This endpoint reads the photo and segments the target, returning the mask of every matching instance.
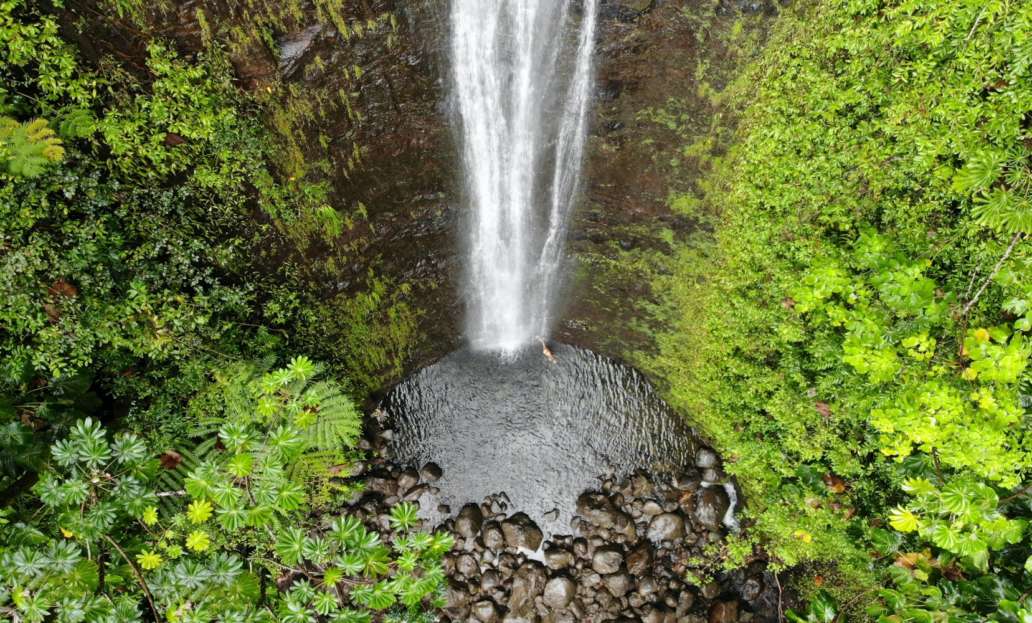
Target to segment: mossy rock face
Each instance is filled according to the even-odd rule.
[[[653,298],[649,283],[666,269],[672,242],[688,239],[705,224],[694,198],[709,169],[710,157],[724,148],[727,138],[712,120],[731,115],[720,93],[762,44],[774,14],[773,5],[761,2],[756,10],[735,3],[687,0],[676,2],[614,2],[607,6],[642,11],[630,20],[626,11],[605,10],[598,50],[598,95],[586,166],[586,191],[571,232],[571,247],[577,267],[573,272],[566,319],[557,333],[560,340],[631,359],[636,351],[651,350],[654,320],[647,310]]]
[[[184,11],[152,19],[176,22],[166,30],[183,49],[199,53],[221,36],[237,42],[227,47],[244,89],[256,95],[283,141],[283,172],[326,184],[329,203],[346,221],[342,232],[331,239],[321,238],[316,227],[281,227],[283,261],[293,287],[327,305],[364,305],[374,294],[406,307],[406,327],[396,326],[391,313],[375,327],[358,328],[350,334],[372,336],[385,327],[391,335],[407,335],[408,344],[391,346],[382,373],[361,370],[368,383],[389,382],[454,350],[461,343],[461,260],[456,232],[462,203],[458,160],[447,107],[446,15],[440,3],[383,1],[371,8],[341,5],[345,23],[375,23],[360,37],[318,14],[319,3],[300,12],[275,16],[261,29],[253,24],[215,22],[216,12]],[[592,130],[586,158],[586,185],[570,234],[571,269],[563,323],[557,328],[556,339],[621,357],[649,347],[651,339],[644,306],[652,298],[647,283],[663,267],[670,242],[690,236],[699,223],[669,204],[672,189],[688,198],[704,167],[708,144],[695,156],[685,156],[685,146],[705,142],[711,117],[722,112],[714,94],[731,78],[754,39],[741,40],[739,23],[745,14],[736,5],[711,0],[616,0],[602,3],[598,51],[598,80]],[[100,54],[121,38],[136,40],[125,32],[94,44]],[[342,309],[341,318],[369,318],[368,309]],[[745,30],[762,31],[769,20],[756,16]],[[374,282],[388,291],[375,294],[367,284]],[[320,334],[314,324],[305,333]]]

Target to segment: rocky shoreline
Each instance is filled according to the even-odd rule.
[[[600,478],[598,489],[580,494],[569,534],[546,535],[524,512],[512,507],[504,491],[454,510],[438,503],[434,484],[442,475],[441,469],[432,463],[414,469],[392,463],[387,448],[393,432],[385,430],[363,445],[372,458],[355,466],[351,477],[365,481],[365,489],[343,510],[388,533],[388,509],[393,505],[406,500],[451,516],[439,526],[425,527],[451,531],[457,544],[444,562],[449,581],[442,621],[519,622],[573,622],[724,623],[777,620],[779,593],[777,580],[761,559],[735,572],[705,571],[728,531],[731,504],[717,455],[707,448],[698,451],[695,467],[673,474],[651,476],[640,471],[626,478]]]

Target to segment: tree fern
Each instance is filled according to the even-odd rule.
[[[352,446],[361,433],[361,414],[338,382],[321,378],[325,367],[298,356],[285,368],[272,369],[272,360],[234,364],[219,371],[211,388],[192,402],[190,407],[196,423],[195,434],[206,435],[214,432],[226,422],[239,421],[247,423],[257,422],[270,427],[285,422],[297,427],[305,440],[307,449],[316,451],[342,449]]]
[[[190,474],[195,474],[194,485],[206,479],[196,473],[197,468],[209,461],[222,465],[237,477],[249,476],[256,483],[271,477],[266,468],[270,460],[285,467],[285,473],[276,478],[287,478],[291,483],[279,482],[271,489],[280,492],[300,486],[309,492],[309,498],[316,504],[327,503],[350,488],[336,478],[353,458],[351,450],[361,433],[361,414],[338,382],[320,378],[325,368],[304,357],[296,357],[284,368],[274,368],[272,360],[238,363],[218,369],[210,386],[191,401],[189,411],[194,421],[190,434],[201,442],[178,449],[180,464],[162,475],[162,485],[172,492],[183,489]]]
[[[197,443],[190,443],[183,447],[168,451],[161,456],[162,469],[157,477],[157,486],[168,495],[161,496],[161,502],[166,511],[171,511],[178,503],[178,492],[185,490],[185,480],[189,474],[211,458],[217,451],[217,438],[209,437]]]

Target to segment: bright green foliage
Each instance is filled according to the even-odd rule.
[[[356,408],[335,383],[315,380],[322,368],[303,357],[296,357],[287,367],[257,375],[247,366],[242,374],[218,378],[212,388],[193,403],[190,409],[203,411],[201,426],[217,424],[218,449],[207,440],[201,442],[198,463],[189,466],[184,476],[185,491],[195,500],[191,519],[206,520],[213,504],[215,519],[231,535],[244,527],[260,529],[278,526],[282,518],[301,508],[307,499],[321,499],[330,480],[332,467],[346,463],[345,450],[353,446],[360,432],[361,418]],[[311,481],[296,476],[314,476]]]
[[[0,117],[0,163],[4,164],[7,173],[12,176],[27,177],[37,177],[48,164],[58,162],[64,157],[64,150],[60,140],[45,119],[36,119],[24,124],[7,117]]]
[[[108,435],[98,422],[88,418],[73,426],[68,436],[52,445],[50,467],[42,473],[35,488],[42,512],[28,512],[15,524],[5,512],[0,534],[0,608],[33,623],[54,615],[72,621],[76,612],[135,620],[199,621],[234,620],[282,621],[371,620],[372,613],[388,612],[399,620],[429,620],[421,613],[436,602],[445,577],[440,561],[453,545],[450,535],[419,532],[415,505],[405,503],[392,509],[390,543],[352,516],[340,516],[325,530],[307,513],[312,499],[289,475],[294,464],[324,441],[346,447],[354,444],[357,419],[341,415],[345,399],[329,389],[313,393],[320,367],[300,356],[284,368],[251,377],[247,387],[221,388],[202,398],[208,405],[215,394],[228,399],[217,437],[222,446],[187,474],[183,491],[158,491],[156,455],[135,435]],[[280,576],[294,578],[281,592],[260,589],[262,584]],[[251,405],[231,402],[234,396]],[[320,423],[324,413],[333,421]]]
[[[56,524],[62,531],[85,541],[95,542],[123,527],[127,518],[141,516],[145,510],[156,502],[156,497],[145,486],[153,476],[156,465],[149,455],[146,445],[136,435],[120,435],[109,441],[101,425],[89,417],[73,426],[68,437],[55,443],[50,450],[54,468],[42,474],[34,489],[43,505],[52,513]]]
[[[29,476],[50,434],[64,430],[73,420],[95,412],[97,395],[128,405],[131,423],[164,443],[183,434],[179,405],[206,383],[209,372],[229,360],[259,358],[284,351],[284,342],[317,342],[297,333],[317,333],[325,344],[329,319],[361,309],[348,318],[347,333],[364,336],[365,345],[376,341],[368,329],[378,311],[406,309],[393,300],[377,308],[339,296],[332,303],[333,314],[315,315],[313,298],[287,266],[277,275],[285,254],[280,236],[326,202],[324,185],[297,182],[277,173],[279,156],[256,100],[238,90],[230,65],[218,50],[187,60],[159,41],[150,42],[142,65],[131,71],[112,58],[90,68],[59,35],[59,6],[22,0],[2,0],[0,12],[0,293],[0,487]],[[334,370],[361,364],[361,354],[348,346],[345,364]],[[281,296],[294,302],[287,310],[273,300]],[[370,368],[384,369],[379,352]],[[318,470],[301,462],[294,470]],[[341,361],[339,343],[332,354]]]
[[[0,398],[0,451],[0,486],[5,488],[21,476],[39,468],[46,448],[37,442],[32,429],[18,416],[27,412],[56,426],[64,427],[95,412],[100,404],[100,400],[90,388],[92,380],[86,373],[65,377],[51,385],[52,392],[44,394],[30,389],[19,395],[6,399]]]
[[[185,62],[160,45],[151,45],[148,64],[155,80],[148,85],[117,71],[103,78],[80,66],[75,52],[58,38],[55,19],[35,14],[19,0],[0,3],[0,24],[7,38],[0,48],[0,80],[18,90],[7,101],[7,114],[17,118],[45,115],[61,132],[65,158],[58,167],[61,146],[45,121],[3,122],[6,171],[0,189],[0,246],[6,250],[0,263],[0,320],[5,330],[0,340],[0,391],[21,394],[31,381],[50,382],[92,367],[132,384],[129,369],[156,361],[174,365],[235,333],[254,296],[252,288],[239,283],[249,236],[257,233],[245,209],[252,198],[252,185],[267,177],[261,125],[235,113],[242,103],[230,81],[227,68],[214,59],[198,65]],[[186,141],[180,145],[170,138],[174,132]]]
[[[790,610],[786,614],[787,619],[792,623],[833,623],[838,616],[838,605],[832,597],[825,591],[818,591],[817,593],[809,603],[807,609],[804,613],[800,614]]]
[[[441,583],[440,557],[451,545],[446,536],[421,535],[414,507],[404,504],[390,515],[395,532],[380,534],[350,523],[348,537],[322,529],[315,512],[334,512],[359,483],[346,481],[362,419],[341,383],[327,379],[323,367],[301,356],[282,369],[236,361],[275,360],[289,342],[317,342],[365,385],[393,370],[414,322],[405,304],[371,273],[372,293],[354,303],[344,294],[325,302],[298,284],[315,281],[289,257],[305,255],[309,238],[327,246],[353,226],[352,216],[327,205],[328,182],[293,177],[299,153],[283,154],[275,129],[288,134],[314,110],[284,120],[285,111],[240,90],[219,44],[185,59],[161,40],[143,41],[147,53],[138,65],[107,57],[85,62],[60,36],[63,3],[0,0],[0,354],[0,493],[14,505],[0,513],[0,617],[31,621],[132,620],[204,621],[215,620],[354,621],[433,619],[422,611],[433,603]],[[348,32],[396,29],[386,18],[365,24],[349,23]],[[349,352],[328,343],[327,336],[345,335]],[[351,270],[340,255],[325,271]],[[124,432],[111,436],[97,422],[101,420]],[[294,578],[294,585],[276,590],[280,577]],[[361,348],[377,349],[365,366]],[[308,101],[300,92],[288,106]]]
[[[694,417],[726,455],[728,470],[740,477],[750,501],[751,538],[765,547],[781,565],[834,563],[840,591],[868,590],[868,602],[842,598],[852,609],[879,601],[870,588],[879,575],[890,587],[872,613],[889,620],[931,620],[932,613],[949,611],[956,620],[981,620],[1030,608],[1024,564],[1031,543],[1026,487],[1032,472],[1032,445],[1027,433],[1032,265],[1027,240],[1032,202],[1032,4],[1006,1],[828,0],[797,5],[781,16],[765,55],[724,97],[745,103],[734,149],[721,161],[702,201],[678,203],[717,227],[715,239],[700,237],[681,249],[674,275],[655,284],[668,298],[659,311],[671,326],[650,366],[671,383],[670,400]],[[874,548],[897,563],[888,571],[868,555]]]
[[[104,59],[90,67],[58,33],[60,6],[22,0],[0,0],[0,206],[0,390],[4,426],[18,418],[30,428],[48,431],[66,426],[67,421],[49,419],[44,405],[63,400],[61,382],[82,375],[95,383],[95,391],[118,400],[133,397],[132,420],[171,438],[183,432],[172,417],[182,400],[202,386],[209,370],[229,359],[259,358],[283,351],[285,341],[321,349],[318,354],[365,390],[400,370],[400,357],[415,325],[410,308],[380,280],[370,279],[369,293],[322,300],[316,286],[334,281],[348,268],[342,259],[325,274],[309,275],[297,267],[310,264],[301,239],[330,243],[324,232],[310,229],[312,219],[340,234],[342,225],[326,209],[328,183],[299,181],[281,171],[282,155],[264,120],[269,111],[251,95],[240,92],[230,64],[216,45],[202,55],[183,59],[161,40],[150,41],[140,66],[127,67],[117,59]],[[351,214],[335,214],[350,223]]]

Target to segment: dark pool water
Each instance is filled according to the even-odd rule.
[[[433,460],[443,468],[439,498],[454,511],[467,502],[479,502],[489,495],[505,491],[514,509],[528,513],[547,533],[568,533],[578,494],[599,485],[599,476],[627,474],[639,468],[659,473],[692,464],[699,443],[693,431],[660,398],[642,374],[629,367],[586,350],[558,344],[552,348],[557,362],[547,360],[540,347],[529,349],[508,362],[493,354],[457,351],[406,380],[385,398],[383,405],[395,434],[391,450],[398,462],[419,466]],[[430,520],[444,519],[433,509],[425,509]]]

